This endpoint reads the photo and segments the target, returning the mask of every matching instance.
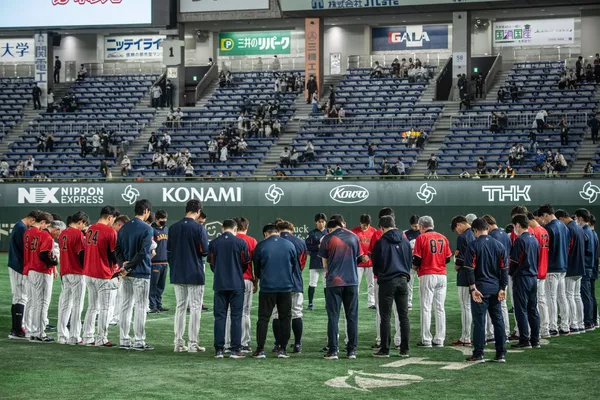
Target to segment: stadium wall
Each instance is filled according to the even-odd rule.
[[[152,202],[153,210],[164,209],[169,213],[170,224],[183,217],[186,202],[194,197],[202,200],[208,219],[206,226],[211,239],[220,233],[220,220],[242,215],[249,219],[251,224],[250,235],[261,237],[262,226],[278,217],[291,221],[296,227],[296,233],[303,238],[313,227],[313,216],[320,211],[329,215],[340,213],[344,215],[350,228],[356,226],[361,214],[370,214],[376,226],[378,211],[385,206],[394,207],[399,228],[407,229],[410,215],[431,215],[436,223],[436,229],[454,240],[454,236],[449,230],[450,219],[455,215],[473,213],[480,215],[487,213],[495,216],[501,226],[508,224],[510,209],[516,204],[528,205],[532,209],[549,202],[557,208],[563,208],[571,212],[583,207],[600,216],[600,181],[578,180],[509,180],[426,181],[336,181],[321,181],[209,182],[142,183],[38,184],[20,184],[6,183],[0,186],[0,251],[7,251],[9,234],[13,224],[33,209],[40,209],[61,215],[63,219],[78,210],[86,211],[94,221],[98,218],[101,207],[108,205],[116,206],[124,214],[133,217],[133,205],[137,199],[147,198]]]

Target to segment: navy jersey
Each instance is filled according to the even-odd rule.
[[[152,225],[153,231],[153,240],[157,243],[156,254],[151,260],[153,264],[166,264],[168,259],[167,249],[168,237],[168,227],[162,227],[158,225],[154,224]]]
[[[150,279],[151,273],[151,249],[153,234],[153,228],[139,218],[135,218],[123,225],[117,236],[117,243],[115,251],[118,261],[122,266],[124,261],[129,261],[125,269],[130,270],[127,276],[138,278]]]
[[[455,253],[455,262],[456,266],[461,267],[464,265],[464,253],[467,247],[475,238],[473,231],[470,229],[466,229],[462,234],[458,236],[456,248]],[[461,287],[465,287],[469,286],[467,279],[467,270],[463,268],[459,268],[457,272],[457,286]]]
[[[313,229],[308,235],[305,241],[306,246],[310,256],[310,260],[309,269],[323,269],[322,259],[318,256],[319,250],[319,246],[322,238],[328,234],[326,230],[321,231],[317,229]]]
[[[564,273],[567,269],[567,261],[569,249],[570,235],[569,229],[562,223],[558,220],[553,220],[545,226],[549,236],[549,250],[548,273]]]
[[[294,277],[294,291],[299,293],[303,292],[303,285],[302,272],[306,264],[307,252],[307,247],[304,241],[290,233],[283,232],[280,233],[280,237],[291,242],[295,246],[298,258],[298,264],[300,265],[300,269],[295,269],[293,279]]]
[[[253,257],[254,269],[255,276],[260,282],[260,288],[261,292],[270,293],[285,293],[294,291],[294,276],[300,268],[298,257],[295,247],[290,241],[283,239],[279,235],[274,235],[260,242],[255,249]]]
[[[417,239],[417,238],[420,234],[420,232],[419,230],[415,230],[409,229],[405,231],[404,232],[404,233],[409,242],[414,243],[413,241]]]
[[[225,232],[220,236],[209,243],[209,254],[208,261],[214,274],[213,289],[216,291],[239,290],[244,290],[245,284],[243,276],[250,258],[248,246],[246,242],[242,239],[229,232]]]
[[[467,277],[469,285],[475,284],[478,290],[485,296],[495,295],[502,289],[504,291],[508,283],[508,270],[504,261],[505,251],[504,247],[501,243],[487,235],[482,235],[474,241],[469,244],[464,254],[464,267],[467,271]]]
[[[489,236],[495,239],[501,243],[505,249],[505,262],[507,269],[510,265],[510,257],[512,245],[512,241],[510,236],[501,228],[497,228],[490,232],[489,231]]]
[[[345,229],[338,229],[323,238],[319,251],[319,256],[324,259],[327,259],[327,287],[354,286],[358,286],[357,258],[361,256],[361,252],[358,237],[351,232]]]
[[[170,283],[175,284],[205,285],[204,257],[208,254],[208,237],[204,226],[200,224],[191,218],[185,218],[170,227],[169,232],[170,238],[167,243],[168,257],[168,261],[170,269]]]
[[[585,235],[582,227],[578,225],[576,221],[571,221],[567,226],[570,232],[570,236],[567,271],[566,272],[566,276],[583,276],[585,273]]]
[[[21,274],[23,273],[24,263],[24,245],[23,241],[25,232],[28,228],[20,219],[15,225],[12,230],[10,237],[9,251],[8,258],[8,267]]]
[[[599,259],[600,241],[597,234],[595,230],[592,230],[594,241],[595,254],[594,259],[594,266],[592,271],[591,278],[593,280],[597,280],[598,278],[599,263]]]
[[[593,275],[593,271],[597,257],[596,246],[594,234],[589,225],[584,225],[582,228],[584,233],[585,241],[585,275],[590,277]]]
[[[510,268],[509,273],[513,278],[522,277],[533,277],[537,279],[538,273],[538,262],[540,245],[536,238],[528,232],[525,232],[514,241],[510,255]]]

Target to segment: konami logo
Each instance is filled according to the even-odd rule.
[[[350,204],[359,203],[365,200],[369,197],[369,191],[363,187],[356,185],[342,185],[332,189],[330,192],[331,199],[339,203]]]

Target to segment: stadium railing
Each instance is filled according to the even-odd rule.
[[[525,47],[506,47],[499,49],[505,61],[522,62],[534,62],[554,60],[555,61],[564,61],[580,55],[581,51],[581,46],[556,46],[540,47],[529,46]]]
[[[488,93],[490,89],[493,85],[496,77],[498,73],[502,70],[502,55],[498,54],[486,76],[484,82],[484,95]]]
[[[162,74],[165,69],[160,62],[109,62],[105,63],[84,63],[85,68],[87,69],[88,75],[116,75],[139,74]],[[18,63],[10,64],[0,64],[0,77],[18,77],[35,76],[35,65],[32,63]],[[72,81],[76,79],[76,72],[70,77],[68,73],[65,81]],[[79,69],[79,65],[77,65],[77,70]]]
[[[256,58],[237,58],[219,57],[219,70],[236,72],[251,71],[263,71],[286,70],[305,70],[305,57],[293,57],[277,56],[281,67],[277,68],[273,68],[273,58],[264,59],[260,57]]]
[[[442,51],[437,53],[419,52],[410,52],[386,54],[364,55],[350,55],[347,60],[348,68],[369,68],[373,67],[374,62],[377,61],[383,66],[390,66],[396,57],[399,60],[412,58],[413,62],[417,57],[421,61],[423,65],[437,66],[438,67],[446,62],[447,58],[451,57],[451,52],[447,51]]]
[[[451,127],[458,128],[490,128],[492,119],[491,113],[484,115],[479,115],[468,113],[466,114],[454,114],[450,116],[451,123]],[[568,124],[586,125],[588,121],[588,114],[584,112],[568,112],[570,113],[551,114],[547,116],[546,121],[549,125],[554,126],[558,125],[562,118],[566,117]],[[536,113],[511,113],[509,112],[505,114],[508,118],[508,128],[521,128],[525,127],[535,129],[534,125]]]
[[[135,122],[113,123],[86,123],[64,122],[57,122],[57,123],[33,125],[30,126],[28,133],[37,135],[41,133],[54,132],[59,132],[69,134],[79,134],[83,133],[88,134],[92,134],[104,128],[107,131],[114,131],[118,134],[121,133],[125,134],[132,131],[139,132],[145,128],[146,124],[134,123]],[[60,140],[60,136],[56,139]]]

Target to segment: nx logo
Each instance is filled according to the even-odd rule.
[[[503,185],[492,185],[488,186],[482,186],[482,191],[488,193],[488,200],[492,202],[497,200],[502,202],[507,201],[513,202],[517,202],[521,200],[529,202],[531,201],[529,194],[529,190],[531,189],[531,185],[525,185],[522,189],[517,185],[511,185],[507,187]]]
[[[140,192],[136,189],[131,186],[133,185],[128,185],[125,189],[122,195],[123,200],[127,202],[131,205],[133,205],[137,200],[140,195]]]
[[[369,191],[362,186],[354,185],[344,185],[333,188],[330,192],[331,199],[339,203],[348,204],[353,204],[362,202],[369,197]]]
[[[437,196],[437,191],[431,186],[430,186],[426,183],[424,183],[420,188],[419,192],[416,193],[417,197],[421,200],[425,202],[427,204],[431,203],[431,202],[436,194]]]
[[[36,204],[47,204],[51,203],[55,204],[59,203],[56,195],[60,188],[32,188],[28,189],[24,188],[18,188],[18,203],[21,204],[27,203]]]
[[[584,186],[582,190],[579,193],[582,199],[583,199],[589,202],[590,204],[595,203],[598,198],[600,194],[600,187],[597,186],[588,181]]]
[[[274,184],[272,184],[268,189],[266,193],[265,192],[265,197],[275,205],[279,203],[284,195],[284,191],[282,189],[278,187]]]

